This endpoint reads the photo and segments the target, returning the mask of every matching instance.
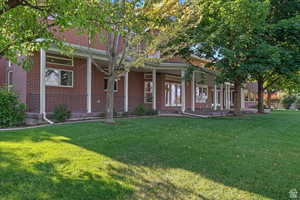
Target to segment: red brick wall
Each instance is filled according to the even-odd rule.
[[[66,87],[62,87],[46,86],[46,111],[51,113],[56,105],[63,104],[67,105],[69,109],[73,112],[86,112],[86,105],[87,93],[86,86],[87,78],[86,80],[87,74],[87,60],[83,58],[74,58],[74,67],[55,65],[51,64],[47,64],[47,67],[52,68],[69,70],[73,70],[73,88]]]
[[[26,94],[27,72],[20,66],[13,64],[12,63],[11,69],[13,73],[12,79],[13,87],[14,85],[14,90],[18,96],[20,101],[21,101],[26,104]]]
[[[74,75],[73,86],[72,88],[62,87],[46,86],[46,112],[52,112],[54,107],[59,104],[67,104],[69,108],[74,112],[86,112],[86,69],[87,63],[86,59],[82,58],[74,58],[74,67],[55,65],[51,64],[47,64],[47,67],[55,68],[60,69],[72,70]],[[31,69],[27,74],[27,108],[28,112],[39,112],[39,108],[40,78],[40,60],[39,55],[37,52],[33,59],[33,65]]]
[[[4,59],[0,59],[0,87],[4,87],[6,84],[6,73],[7,61]]]
[[[79,33],[81,32],[74,30],[76,29],[70,29],[62,33],[58,32],[54,32],[54,34],[57,38],[66,42],[78,45],[89,47],[88,36],[87,34]],[[94,48],[102,50],[105,50],[105,45],[100,41],[99,37],[96,37],[92,42],[91,47]]]
[[[128,94],[129,98],[128,99],[129,111],[134,111],[135,108],[140,104],[144,104],[144,73],[142,72],[129,72],[128,87]],[[151,104],[145,104],[151,106],[153,105]]]
[[[106,99],[106,94],[104,90],[104,73],[100,72],[96,67],[93,67],[92,70],[92,112],[103,112],[105,111]],[[114,101],[115,111],[120,112],[124,111],[124,78],[122,77],[117,81],[118,89],[115,93],[114,97]]]
[[[33,65],[32,66],[27,74],[27,96],[26,94],[27,110],[29,112],[39,112],[39,108],[40,104],[39,99],[39,94],[40,86],[39,88],[40,78],[40,60],[39,53],[36,53],[32,58]]]

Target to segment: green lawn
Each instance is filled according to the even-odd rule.
[[[167,200],[187,200],[202,199],[206,200],[235,199],[289,199],[288,191],[295,188],[300,192],[300,112],[277,112],[267,115],[255,115],[238,118],[202,119],[180,118],[151,118],[124,120],[120,120],[117,126],[105,125],[99,122],[91,122],[68,125],[61,125],[29,130],[0,132],[0,200],[38,200],[43,199],[54,200],[58,199],[71,200],[104,200],[125,199],[148,200],[152,199]]]

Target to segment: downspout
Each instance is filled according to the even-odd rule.
[[[54,122],[48,119],[45,112],[44,111],[42,115],[43,119],[44,120],[48,123],[52,125],[54,124]]]
[[[45,77],[46,59],[46,54],[45,50],[41,49],[40,52],[40,112],[42,115],[42,119],[44,120],[51,125],[55,123],[53,122],[47,118],[45,110],[46,106],[45,93],[46,92],[45,87]]]

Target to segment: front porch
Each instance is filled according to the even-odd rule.
[[[191,75],[190,79],[186,78],[187,63],[165,63],[154,65],[149,64],[142,68],[133,68],[123,76],[116,80],[115,89],[114,108],[116,113],[133,113],[138,105],[144,104],[145,106],[162,113],[186,113],[207,115],[215,113],[227,113],[234,104],[234,92],[231,85],[227,83],[216,85],[214,72],[206,70],[200,66]],[[39,88],[39,92],[28,91],[27,97],[28,113],[35,113],[41,115],[52,113],[55,106],[62,104],[66,105],[71,111],[74,117],[80,117],[101,116],[105,112],[106,98],[106,89],[107,85],[105,76],[92,63],[91,57],[82,53],[74,55],[71,67],[49,63],[47,56],[48,52],[41,50],[38,59],[41,61],[37,67],[36,71],[40,73]],[[56,71],[61,73],[63,71],[65,76],[63,80],[57,81],[69,84],[68,86],[55,83],[56,78],[60,79],[62,75],[55,75]],[[102,65],[107,65],[106,59],[98,56],[95,60]],[[52,57],[56,53],[53,49],[50,53]]]

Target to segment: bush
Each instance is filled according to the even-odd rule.
[[[282,104],[285,109],[289,109],[294,102],[295,104],[296,98],[297,100],[296,96],[285,96],[281,101]]]
[[[19,101],[18,96],[13,92],[6,89],[0,89],[0,128],[2,128],[16,126],[24,124],[25,116],[25,105]]]
[[[141,116],[141,115],[145,115],[146,109],[145,105],[141,104],[137,106],[134,111],[134,114]]]
[[[152,109],[153,108],[149,108],[144,105],[145,104],[141,104],[139,105],[135,108],[134,113],[135,114],[139,116],[146,115],[156,115],[157,113],[157,111]]]
[[[66,105],[57,105],[54,109],[52,117],[56,122],[63,122],[70,118],[71,114],[71,112],[67,107]]]
[[[157,115],[158,114],[157,110],[151,109],[153,108],[148,108],[147,110],[146,108],[146,113],[144,114],[149,115]]]

